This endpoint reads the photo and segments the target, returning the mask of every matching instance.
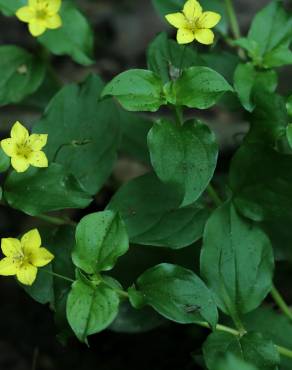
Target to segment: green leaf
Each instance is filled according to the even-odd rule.
[[[292,150],[292,124],[288,124],[286,128],[286,134],[289,145]]]
[[[290,118],[291,116],[292,118],[292,95],[290,96],[289,96],[286,102],[286,106],[287,112]]]
[[[274,262],[271,243],[265,233],[255,224],[241,217],[236,211],[232,203],[227,203],[215,210],[206,225],[204,234],[203,247],[201,253],[201,274],[209,287],[215,293],[218,305],[223,312],[229,315],[236,321],[240,314],[246,313],[258,307],[271,289],[273,276]]]
[[[66,295],[70,287],[70,282],[61,278],[53,276],[52,273],[56,273],[71,279],[75,278],[74,267],[71,257],[71,252],[75,243],[74,232],[74,227],[66,225],[55,228],[46,229],[42,228],[40,231],[41,233],[42,245],[50,251],[55,257],[49,265],[39,269],[36,280],[32,286],[23,286],[24,290],[36,301],[43,304],[50,303],[50,307],[56,308],[60,299]]]
[[[142,333],[147,332],[156,328],[157,328],[167,321],[162,317],[155,311],[154,311],[149,307],[145,307],[139,310],[135,309],[130,305],[127,300],[120,305],[119,312],[116,318],[109,328],[111,330],[118,333],[131,333],[129,334]]]
[[[234,78],[234,87],[243,106],[246,110],[251,111],[254,109],[255,105],[251,100],[252,90],[254,86],[256,72],[255,67],[250,63],[245,64],[239,64],[235,71]]]
[[[214,364],[214,370],[257,370],[259,369],[253,366],[254,365],[249,364],[246,362],[233,355],[232,353],[228,353],[227,356],[216,364]]]
[[[246,142],[263,143],[270,144],[273,148],[280,136],[285,136],[285,131],[288,121],[288,119],[284,100],[281,96],[262,90],[258,90],[253,95],[253,100],[256,107],[250,118],[251,125],[250,130],[246,138]]]
[[[149,269],[142,274],[138,279],[136,283],[136,287],[129,289],[130,301],[133,295],[135,300],[130,302],[133,304],[136,300],[135,295],[141,296],[143,303],[151,306],[160,314],[170,320],[180,323],[195,323],[196,321],[205,320],[213,327],[217,324],[218,316],[217,309],[211,293],[200,278],[192,271],[175,265],[174,265],[164,263]]]
[[[61,164],[78,179],[87,191],[91,194],[96,194],[104,184],[111,172],[115,161],[120,140],[121,131],[119,119],[119,112],[111,100],[103,101],[98,101],[103,84],[99,77],[95,75],[91,75],[80,87],[74,84],[65,87],[53,98],[48,107],[43,118],[34,126],[33,131],[37,133],[48,133],[48,143],[44,149],[50,162],[54,161]]]
[[[6,15],[10,16],[14,15],[17,10],[21,7],[26,5],[27,4],[27,0],[8,0],[10,1],[4,0],[0,0],[0,11],[1,11]]]
[[[102,93],[102,97],[109,96],[114,96],[127,111],[149,111],[154,112],[158,110],[161,105],[166,104],[166,100],[163,94],[163,84],[159,77],[151,71],[140,69],[133,69],[122,73],[115,77],[112,81],[107,84]]]
[[[119,214],[111,211],[103,211],[85,216],[79,223],[76,230],[76,245],[73,251],[72,256],[74,264],[89,274],[93,274],[102,271],[106,271],[113,268],[118,258],[119,257],[126,253],[129,247],[129,242],[125,226]]]
[[[64,276],[70,279],[75,279],[75,267],[73,264],[71,255],[73,248],[75,245],[75,227],[64,225],[57,228],[50,229],[50,230],[46,232],[42,232],[42,244],[52,252],[55,257],[51,264],[53,272]],[[54,306],[57,306],[59,298],[67,294],[71,285],[70,281],[65,280],[61,278],[54,277],[54,295],[55,297]]]
[[[74,61],[85,66],[93,63],[93,43],[94,45],[93,33],[85,16],[69,2],[64,2],[63,2],[60,14],[63,23],[61,28],[53,30],[47,30],[43,35],[38,38],[39,41],[54,54],[59,55],[70,55]]]
[[[264,370],[277,370],[280,363],[280,357],[273,342],[265,337],[260,333],[251,332],[245,335],[240,338],[228,333],[220,332],[211,333],[203,346],[203,352],[207,367],[210,370],[214,370],[218,369],[217,365],[220,358],[225,356],[227,352],[231,353],[253,365],[259,369]]]
[[[224,34],[226,34],[228,30],[228,19],[226,13],[224,4],[219,0],[203,0],[200,2],[203,7],[204,11],[214,11],[219,13],[223,17],[217,26],[216,25],[217,30]],[[185,5],[185,0],[167,0],[169,1],[161,0],[151,0],[157,12],[164,18],[164,16],[170,13],[179,12],[182,10],[184,3]]]
[[[2,173],[6,171],[7,171],[10,166],[10,158],[6,155],[1,147],[0,148],[0,173]]]
[[[292,213],[287,214],[287,212],[283,212],[281,216],[277,217],[273,217],[272,219],[261,222],[260,225],[269,237],[273,247],[276,260],[287,260],[292,262],[292,248],[291,250],[292,231],[290,226],[292,223]]]
[[[176,79],[180,74],[180,70],[183,69],[198,65],[205,65],[205,62],[203,60],[193,48],[186,48],[182,45],[179,45],[176,41],[168,39],[167,33],[163,32],[156,37],[149,46],[147,52],[147,56],[148,68],[161,77],[162,81],[165,83],[172,79]]]
[[[171,0],[166,2],[162,0],[152,0],[153,5],[158,13],[160,13],[163,17],[169,13],[181,11],[182,8],[184,4],[185,3],[181,0]]]
[[[151,128],[153,123],[150,119],[138,114],[133,113],[120,110],[120,125],[122,133],[121,143],[119,149],[122,153],[127,155],[144,163],[148,164],[150,163],[149,152],[147,145],[147,137],[148,133]]]
[[[233,83],[234,72],[240,61],[239,57],[233,53],[220,50],[218,50],[207,53],[200,54],[206,65],[208,67],[217,72],[225,78],[229,83]]]
[[[280,314],[271,308],[269,307],[262,307],[244,316],[243,321],[245,326],[247,330],[260,332],[267,338],[274,341],[278,345],[290,348],[292,341],[292,324],[290,320],[285,316]],[[292,366],[292,358],[281,357],[281,370],[290,370]]]
[[[175,105],[184,106],[191,108],[206,109],[212,107],[222,97],[225,92],[233,91],[232,87],[227,82],[222,76],[212,69],[205,67],[198,67],[191,67],[183,71],[181,77],[176,80],[165,85],[164,89],[168,102]]]
[[[110,325],[118,314],[119,298],[116,292],[103,283],[101,283],[97,286],[78,279],[73,285],[68,297],[67,304],[67,316],[69,324],[80,341],[87,342],[87,336],[100,332]]]
[[[0,46],[0,105],[4,105],[13,103],[17,103],[21,101],[27,96],[36,91],[43,81],[45,74],[45,65],[42,60],[34,56],[23,49],[12,45],[7,45],[3,46]]]
[[[277,74],[274,70],[268,71],[260,71],[256,70],[254,66],[250,62],[245,64],[239,64],[235,71],[234,78],[234,86],[240,100],[243,106],[246,110],[250,112],[254,110],[256,103],[253,98],[253,92],[254,88],[261,91],[266,91],[271,99],[271,93],[273,93],[277,87]]]
[[[271,220],[285,216],[283,215],[291,216],[292,202],[292,187],[291,189],[292,175],[291,169],[292,165],[292,159],[291,155],[282,154],[260,143],[244,144],[236,153],[232,160],[229,179],[231,188],[234,194],[234,201],[236,206],[244,216],[256,221]]]
[[[4,186],[4,197],[11,207],[21,210],[29,215],[34,216],[46,212],[69,208],[85,208],[91,201],[91,196],[82,189],[80,185],[74,177],[66,172],[62,166],[57,164],[52,164],[46,169],[39,169],[31,168],[24,173],[20,173],[12,172],[8,177]]]
[[[267,68],[278,67],[285,64],[290,64],[292,61],[292,54],[289,48],[291,42],[292,28],[292,17],[286,13],[281,2],[279,1],[272,1],[255,16],[248,34],[248,38],[239,40],[238,44],[248,50],[249,54],[257,65]]]
[[[180,190],[184,195],[182,206],[185,206],[195,202],[206,188],[213,176],[216,167],[218,151],[218,147],[215,136],[205,124],[192,120],[185,122],[183,126],[175,124],[169,120],[162,119],[155,124],[148,134],[148,144],[150,152],[151,161],[157,175],[163,182],[177,185]]]
[[[51,264],[38,270],[37,277],[35,281],[32,286],[21,285],[27,294],[37,302],[41,304],[53,303],[55,299],[54,295],[53,282],[53,276],[51,275],[52,269]]]
[[[280,67],[284,65],[291,65],[292,63],[292,52],[290,49],[291,40],[288,40],[288,41],[282,44],[275,49],[265,55],[264,61],[264,65],[269,67],[270,68]]]
[[[202,203],[198,202],[188,207],[180,208],[182,197],[171,185],[166,185],[162,183],[152,174],[148,174],[133,180],[122,186],[110,201],[108,208],[119,212],[126,224],[131,243],[163,247],[167,247],[175,249],[186,247],[199,239],[202,235],[205,223],[210,211]]]

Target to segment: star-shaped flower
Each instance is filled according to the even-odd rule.
[[[61,7],[61,0],[28,0],[28,5],[21,8],[17,10],[16,15],[20,20],[29,24],[29,30],[32,35],[36,37],[42,34],[48,29],[56,29],[62,27],[62,21],[60,16],[58,13]]]
[[[21,240],[10,238],[3,238],[1,241],[1,248],[5,257],[0,261],[0,275],[5,276],[11,276],[15,275],[20,282],[25,285],[32,285],[36,279],[38,267],[42,267],[50,263],[54,257],[49,251],[41,246],[41,238],[37,229],[33,229],[22,236]]]
[[[46,145],[48,134],[35,134],[29,135],[28,131],[20,122],[16,122],[13,126],[11,132],[11,138],[8,138],[1,141],[1,146],[6,155],[11,156],[11,164],[14,169],[18,172],[23,172],[27,170],[30,165],[36,167],[48,167],[48,162],[47,158],[45,154],[41,149]]]
[[[199,2],[195,0],[188,0],[185,4],[182,12],[173,13],[166,15],[166,18],[169,23],[178,29],[177,36],[177,42],[180,44],[185,44],[190,43],[196,40],[201,43],[208,45],[213,43],[214,39],[214,34],[211,29],[219,22],[221,18],[220,14],[213,12],[209,11],[203,12],[202,8]]]

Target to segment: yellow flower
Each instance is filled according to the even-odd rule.
[[[17,10],[16,15],[20,20],[29,24],[29,30],[32,35],[36,37],[42,34],[48,29],[56,29],[62,27],[62,21],[60,16],[58,13],[60,9],[61,5],[61,0],[28,0],[28,5],[21,8]]]
[[[18,172],[23,172],[27,170],[30,165],[36,167],[48,167],[48,162],[47,158],[45,154],[41,149],[46,145],[48,134],[35,134],[29,135],[28,131],[21,123],[17,121],[13,126],[11,132],[11,138],[5,139],[1,141],[1,146],[3,150],[11,159],[11,164],[14,169]]]
[[[198,1],[194,0],[188,0],[185,4],[182,12],[173,13],[166,15],[166,19],[170,24],[178,29],[177,36],[177,42],[180,44],[185,44],[190,43],[196,40],[201,43],[208,45],[213,43],[214,39],[214,34],[211,29],[219,22],[221,18],[220,14],[211,11],[203,12],[202,8]]]
[[[25,285],[32,285],[36,279],[38,267],[43,267],[52,261],[54,257],[49,251],[41,246],[41,238],[37,229],[33,229],[25,234],[20,240],[12,238],[3,238],[1,241],[1,248],[5,257],[0,261],[0,275],[7,276],[11,276],[15,275],[20,282]]]

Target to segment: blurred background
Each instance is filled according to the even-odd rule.
[[[64,346],[57,339],[53,316],[47,306],[41,306],[30,299],[14,280],[0,278],[0,370],[56,370],[63,369],[90,370],[94,369],[105,370],[164,370],[168,369],[185,370],[198,369],[201,360],[196,351],[196,343],[201,343],[207,335],[206,331],[192,327],[179,326],[153,317],[156,328],[146,333],[124,334],[108,330],[90,339],[90,349],[73,339]],[[95,32],[95,65],[88,68],[79,66],[66,57],[55,57],[52,61],[59,78],[65,83],[82,81],[90,71],[100,74],[106,82],[120,72],[130,68],[142,68],[146,66],[145,51],[149,43],[160,31],[167,30],[174,33],[156,13],[150,0],[79,0],[79,6],[89,19]],[[222,172],[228,168],[229,159],[236,145],[236,135],[246,131],[247,125],[242,117],[235,112],[230,116],[227,112],[214,112],[208,118],[216,132],[222,148]],[[150,266],[159,261],[179,261],[180,265],[189,266],[194,259],[194,249],[187,248],[179,252],[161,252],[161,250],[140,247],[131,252],[132,263],[126,259],[120,263],[130,267],[134,279],[139,268],[144,266],[146,260]],[[0,15],[0,44],[15,44],[34,51],[37,46],[35,41],[28,33],[25,24],[18,22],[16,18],[7,18]],[[32,123],[40,116],[43,107],[29,106],[5,107],[0,109],[0,132],[1,138],[7,135],[11,125],[17,118],[26,123]],[[0,237],[16,236],[31,226],[42,226],[19,212],[0,206]],[[235,0],[243,33],[247,31],[254,13],[267,4],[268,0]],[[146,169],[142,165],[122,157],[118,162],[113,176],[115,181],[123,182],[142,173]],[[104,208],[112,194],[111,183],[98,196],[94,205],[84,213]],[[282,72],[281,89],[285,92],[292,77],[285,68]],[[83,216],[82,212],[71,216],[78,220]],[[116,328],[122,323],[116,323]]]

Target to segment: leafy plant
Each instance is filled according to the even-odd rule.
[[[241,35],[232,1],[162,0],[152,0],[157,13],[177,29],[176,42],[161,32],[149,46],[145,68],[124,71],[107,83],[95,74],[90,74],[82,83],[61,86],[48,103],[40,119],[31,126],[31,133],[18,121],[12,127],[10,137],[0,141],[1,203],[24,213],[35,223],[40,219],[50,226],[26,233],[21,239],[3,237],[1,247],[4,255],[0,262],[0,276],[16,275],[22,288],[37,302],[51,306],[63,338],[74,335],[82,342],[88,343],[91,336],[108,328],[115,331],[142,332],[170,321],[212,331],[199,349],[208,370],[257,370],[290,369],[292,362],[292,311],[276,287],[281,260],[291,265],[292,181],[292,92],[284,97],[279,86],[280,67],[292,65],[292,17],[280,1],[273,0],[255,15],[246,38]],[[27,104],[34,93],[35,99],[55,72],[49,54],[70,56],[76,63],[86,66],[94,63],[93,32],[86,18],[70,0],[12,0],[8,2],[0,0],[0,9],[5,16],[16,16],[27,24],[42,52],[34,54],[14,45],[1,45],[0,50],[0,105]],[[208,120],[210,110],[232,115],[235,108],[249,123],[249,129],[236,148],[226,177],[219,171],[221,160],[218,138]],[[121,153],[143,164],[145,173],[122,184],[112,176],[114,167]],[[156,246],[162,253],[177,250],[171,261],[162,254],[154,262],[146,256],[142,267],[133,259],[134,251],[144,247],[148,255]],[[111,189],[111,199],[98,207],[94,201],[106,186]],[[186,246],[191,251],[188,264],[180,263],[179,255]],[[84,209],[83,214],[69,212],[65,209]]]

